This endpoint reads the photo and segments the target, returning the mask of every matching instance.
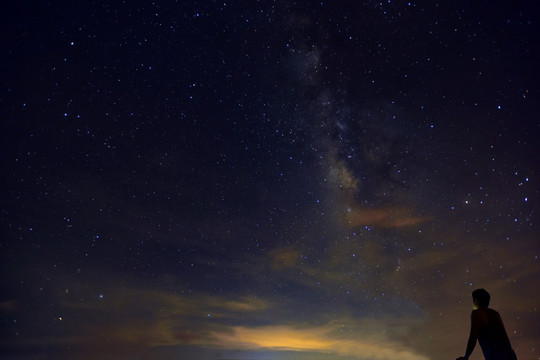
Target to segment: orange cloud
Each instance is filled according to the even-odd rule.
[[[344,217],[345,224],[350,227],[365,226],[375,226],[387,228],[394,228],[411,226],[420,224],[430,219],[427,217],[421,217],[413,215],[411,210],[404,208],[389,208],[368,209],[356,208],[349,208]]]
[[[298,328],[287,326],[270,326],[254,328],[242,327],[233,327],[230,332],[215,332],[210,335],[216,340],[215,344],[225,348],[237,349],[239,348],[250,349],[285,350],[292,351],[332,353],[357,358],[379,360],[427,360],[427,357],[414,353],[401,345],[383,337],[372,336],[368,338],[364,335],[353,338],[349,336],[341,336],[338,325],[328,325],[308,328]]]

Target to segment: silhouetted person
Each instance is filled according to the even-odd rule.
[[[474,308],[471,314],[471,328],[466,350],[466,355],[455,360],[467,360],[473,351],[477,340],[481,347],[485,360],[517,360],[516,356],[512,348],[501,318],[498,312],[492,309],[488,308],[490,297],[489,293],[484,289],[478,289],[472,292]]]

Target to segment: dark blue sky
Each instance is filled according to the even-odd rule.
[[[3,47],[1,113],[2,200],[1,205],[1,352],[6,359],[349,359],[433,359],[463,355],[469,330],[472,290],[482,286],[492,293],[492,306],[500,311],[518,359],[538,360],[539,207],[538,10],[532,2],[440,2],[374,1],[312,2],[268,1],[212,2],[22,2],[2,4]],[[482,358],[478,348],[470,359]]]

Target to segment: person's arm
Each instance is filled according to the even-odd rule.
[[[472,353],[475,347],[478,335],[479,321],[479,319],[474,310],[471,314],[471,326],[469,338],[467,344],[466,352],[464,357],[461,357],[456,360],[467,360]]]

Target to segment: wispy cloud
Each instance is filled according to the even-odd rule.
[[[416,216],[411,209],[400,207],[386,207],[371,209],[367,209],[352,206],[348,208],[343,217],[343,221],[346,226],[352,227],[365,226],[389,228],[399,228],[417,225],[429,220],[429,217]]]
[[[270,252],[272,267],[275,271],[276,270],[291,268],[295,266],[298,263],[300,255],[300,251],[292,247],[288,247],[284,248],[278,248]]]
[[[79,300],[96,290],[87,284],[79,288],[73,287],[69,293],[59,291],[55,296],[61,296],[63,322],[67,329],[73,324],[75,330],[67,337],[61,334],[51,335],[45,338],[27,339],[27,343],[45,345],[71,344],[77,347],[104,344],[130,345],[145,351],[160,347],[200,346],[212,349],[261,351],[265,353],[287,351],[342,355],[355,359],[394,360],[423,360],[427,358],[406,346],[404,342],[394,337],[395,333],[407,333],[415,320],[411,319],[396,323],[395,316],[375,319],[346,317],[338,321],[322,313],[314,323],[308,323],[293,315],[301,304],[285,298],[267,299],[263,297],[223,295],[215,296],[202,293],[181,294],[137,288],[109,288],[103,298]],[[272,317],[272,314],[282,314],[288,312],[290,317]],[[291,250],[284,253],[295,253]]]

